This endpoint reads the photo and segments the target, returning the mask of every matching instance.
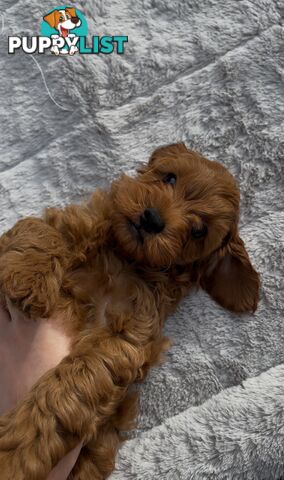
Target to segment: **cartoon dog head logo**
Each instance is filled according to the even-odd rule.
[[[60,36],[65,37],[69,36],[69,32],[75,28],[81,26],[81,21],[77,15],[75,8],[70,8],[66,7],[68,8],[57,10],[57,9],[46,15],[42,18],[51,26],[49,27],[54,28],[59,32]]]
[[[78,37],[87,35],[87,23],[83,13],[73,7],[63,6],[54,9],[43,16],[43,20],[41,28],[41,32],[43,36],[49,36],[52,40],[52,48],[50,49],[53,54],[58,55],[67,54],[74,55],[78,50],[76,39]],[[63,43],[65,47],[62,47]]]

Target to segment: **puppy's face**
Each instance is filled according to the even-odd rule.
[[[184,264],[205,258],[224,244],[236,232],[239,212],[239,191],[233,178],[223,166],[187,149],[184,144],[176,144],[160,148],[153,153],[147,166],[140,169],[136,178],[123,177],[113,184],[112,191],[114,208],[113,223],[114,234],[123,253],[133,260],[157,267],[165,267],[175,263]]]
[[[81,25],[81,21],[78,17],[75,8],[65,8],[67,9],[55,10],[49,14],[43,17],[46,22],[53,28],[57,29],[62,37],[66,37],[69,35],[69,31]]]

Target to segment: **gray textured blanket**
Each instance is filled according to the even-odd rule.
[[[262,276],[262,295],[259,307],[254,316],[237,316],[221,309],[203,292],[191,295],[168,322],[165,330],[175,341],[164,366],[153,370],[141,390],[141,413],[135,437],[124,444],[119,453],[113,480],[136,479],[249,479],[253,480],[278,479],[284,472],[284,399],[283,236],[284,57],[283,0],[115,0],[78,2],[73,5],[85,12],[91,35],[118,34],[130,36],[125,55],[78,55],[66,58],[43,55],[7,55],[7,36],[14,34],[38,34],[41,16],[57,5],[37,0],[11,2],[1,0],[2,21],[0,68],[0,117],[1,121],[0,164],[0,224],[2,231],[22,216],[39,213],[44,205],[56,205],[79,200],[98,186],[104,186],[122,171],[131,171],[159,145],[179,140],[226,165],[239,180],[242,192],[241,232],[253,261]]]

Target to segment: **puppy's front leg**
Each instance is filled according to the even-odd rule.
[[[4,296],[10,299],[13,305],[28,316],[34,318],[42,317],[47,318],[52,314],[58,302],[63,277],[71,255],[61,233],[57,231],[41,219],[30,217],[19,221],[7,232],[0,237],[0,289],[2,300]]]
[[[83,440],[85,445],[98,437],[99,430],[111,417],[115,416],[118,406],[126,396],[128,387],[139,375],[139,371],[147,361],[149,346],[129,341],[106,327],[85,332],[73,347],[72,353],[63,359],[59,365],[45,374],[35,385],[22,403],[8,414],[0,418],[0,470],[4,480],[45,480],[48,474],[60,459]]]
[[[46,210],[43,219],[31,217],[25,218],[19,221],[8,231],[0,237],[0,296],[9,298],[14,306],[30,318],[46,318],[50,317],[59,303],[62,283],[67,269],[86,261],[87,252],[91,251],[94,255],[97,248],[103,244],[108,235],[109,227],[109,221],[102,205],[99,213],[92,213],[92,205],[91,200],[89,206],[82,206],[70,205],[63,209],[50,208]],[[101,204],[105,198],[100,191],[93,195],[94,203],[98,202],[98,196],[102,197]]]

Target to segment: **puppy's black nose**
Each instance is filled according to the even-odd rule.
[[[147,208],[140,217],[140,224],[142,229],[149,233],[158,234],[164,229],[165,225],[163,221],[160,216],[159,212],[156,209],[152,208]]]
[[[71,17],[71,22],[75,24],[77,24],[79,20],[79,19],[76,15],[75,17]]]

